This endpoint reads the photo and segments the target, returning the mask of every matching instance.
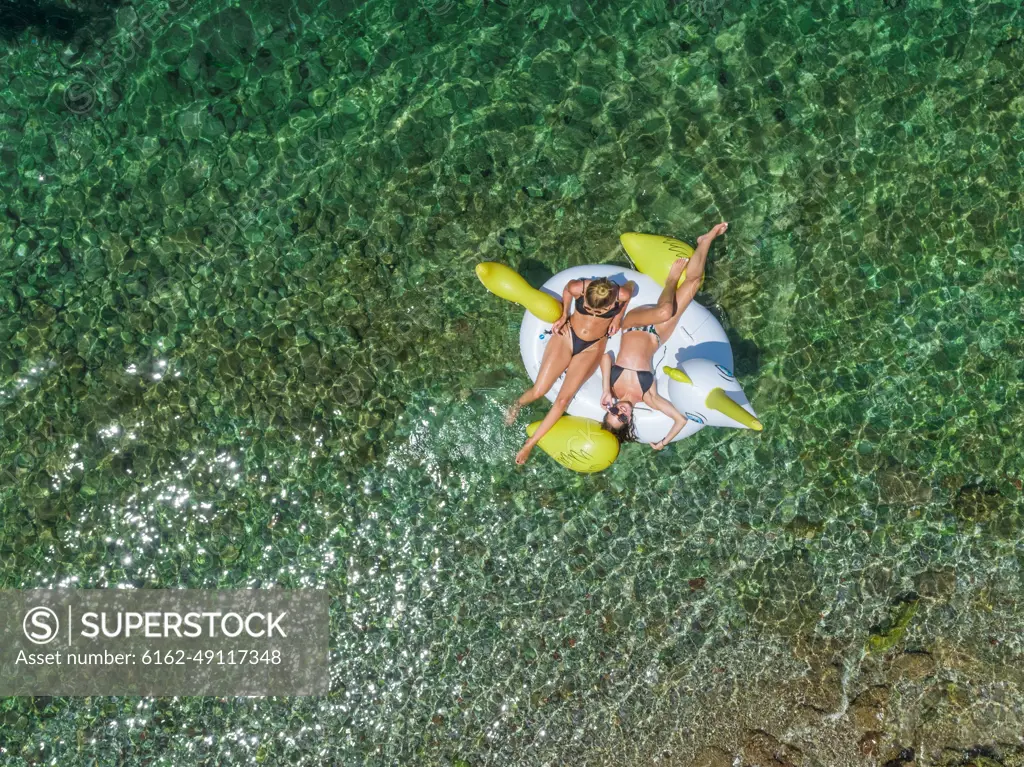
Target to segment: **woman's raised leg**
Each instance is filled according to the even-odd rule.
[[[727,231],[728,223],[724,222],[715,226],[705,234],[697,238],[698,246],[691,258],[685,281],[674,292],[674,309],[670,317],[665,320],[655,323],[656,329],[662,339],[667,339],[674,331],[682,315],[687,307],[693,300],[700,286],[703,276],[707,256],[714,239]]]
[[[628,312],[622,323],[622,328],[640,327],[669,320],[674,314],[676,286],[683,271],[688,263],[688,259],[679,258],[672,265],[663,290],[656,305],[635,308]]]

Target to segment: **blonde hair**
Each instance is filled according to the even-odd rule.
[[[607,278],[602,277],[591,281],[586,289],[586,301],[592,308],[599,309],[604,308],[614,303],[618,290],[618,286],[613,282]]]

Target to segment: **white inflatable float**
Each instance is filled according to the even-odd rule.
[[[715,389],[721,389],[752,416],[757,418],[733,373],[733,353],[726,334],[720,323],[705,307],[693,301],[684,312],[676,329],[655,354],[654,362],[657,390],[686,415],[688,422],[673,442],[693,435],[708,425],[715,426],[745,428],[749,426],[707,406],[706,397]],[[567,282],[574,279],[589,279],[607,277],[621,286],[632,280],[640,287],[630,303],[630,307],[656,304],[663,288],[641,272],[619,267],[587,265],[567,269],[555,275],[542,286],[542,291],[559,298]],[[551,338],[551,324],[526,311],[520,330],[520,351],[528,374],[535,382],[547,343]],[[601,422],[606,412],[600,403],[603,387],[600,369],[581,388],[570,404],[567,413]],[[639,442],[650,443],[663,439],[672,427],[672,419],[639,403],[634,412],[635,433]],[[680,369],[693,383],[687,384],[669,377],[665,367]],[[622,334],[618,333],[607,342],[606,350],[618,355]],[[564,374],[545,396],[553,403],[564,379]]]
[[[719,321],[704,307],[692,301],[684,312],[677,327],[658,350],[653,360],[658,392],[670,400],[689,420],[674,442],[691,436],[708,426],[762,430],[762,426],[733,373],[733,352],[727,336]],[[529,377],[536,380],[553,322],[561,315],[560,294],[570,280],[606,277],[623,286],[632,280],[638,287],[630,303],[630,308],[657,303],[672,260],[693,251],[686,244],[671,238],[629,233],[622,236],[622,243],[641,271],[608,265],[588,265],[569,268],[551,277],[538,291],[527,285],[517,274],[498,264],[479,264],[476,272],[486,287],[497,295],[527,306],[520,330],[520,351]],[[568,407],[568,414],[537,444],[565,467],[584,472],[601,471],[613,462],[618,452],[617,440],[599,426],[606,412],[600,403],[603,386],[599,369],[581,388]],[[650,443],[663,439],[673,424],[669,417],[641,403],[634,408],[635,433],[639,442]],[[607,342],[606,350],[618,355],[622,333],[617,334]],[[564,374],[545,396],[553,402],[563,382]],[[527,431],[531,434],[538,424],[534,422]]]

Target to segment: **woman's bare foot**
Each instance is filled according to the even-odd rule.
[[[729,225],[727,222],[723,222],[713,227],[709,232],[697,238],[698,246],[706,240],[712,240],[719,236],[727,231]]]
[[[689,257],[683,257],[675,260],[671,265],[668,279],[666,280],[667,284],[674,286],[678,282],[689,261]]]
[[[507,408],[504,419],[505,425],[509,426],[513,425],[520,411],[522,406],[518,399],[517,399]]]
[[[527,444],[517,453],[515,460],[516,464],[520,465],[524,465],[533,449],[533,445]]]

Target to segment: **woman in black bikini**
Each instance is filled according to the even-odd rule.
[[[617,359],[613,363],[611,352],[602,356],[601,367],[604,394],[600,403],[609,411],[601,425],[623,442],[635,440],[632,417],[634,405],[641,402],[673,419],[673,425],[664,439],[651,444],[652,449],[660,450],[675,438],[688,421],[670,401],[658,395],[652,366],[654,353],[674,331],[685,309],[693,299],[701,283],[707,255],[713,240],[727,230],[728,223],[720,223],[707,233],[698,238],[698,246],[689,260],[681,258],[672,265],[666,284],[657,305],[634,308],[624,319],[622,339]],[[687,273],[684,282],[676,287],[684,267]]]
[[[564,412],[581,386],[596,371],[608,338],[618,331],[632,294],[633,282],[621,287],[607,278],[590,280],[571,280],[562,293],[563,312],[561,318],[552,326],[552,335],[545,350],[535,383],[512,404],[506,414],[506,423],[511,425],[522,406],[543,397],[564,372],[565,378],[553,405],[537,430],[526,442],[516,457],[516,463],[523,465],[534,447]],[[570,306],[575,304],[575,312],[570,315]]]

